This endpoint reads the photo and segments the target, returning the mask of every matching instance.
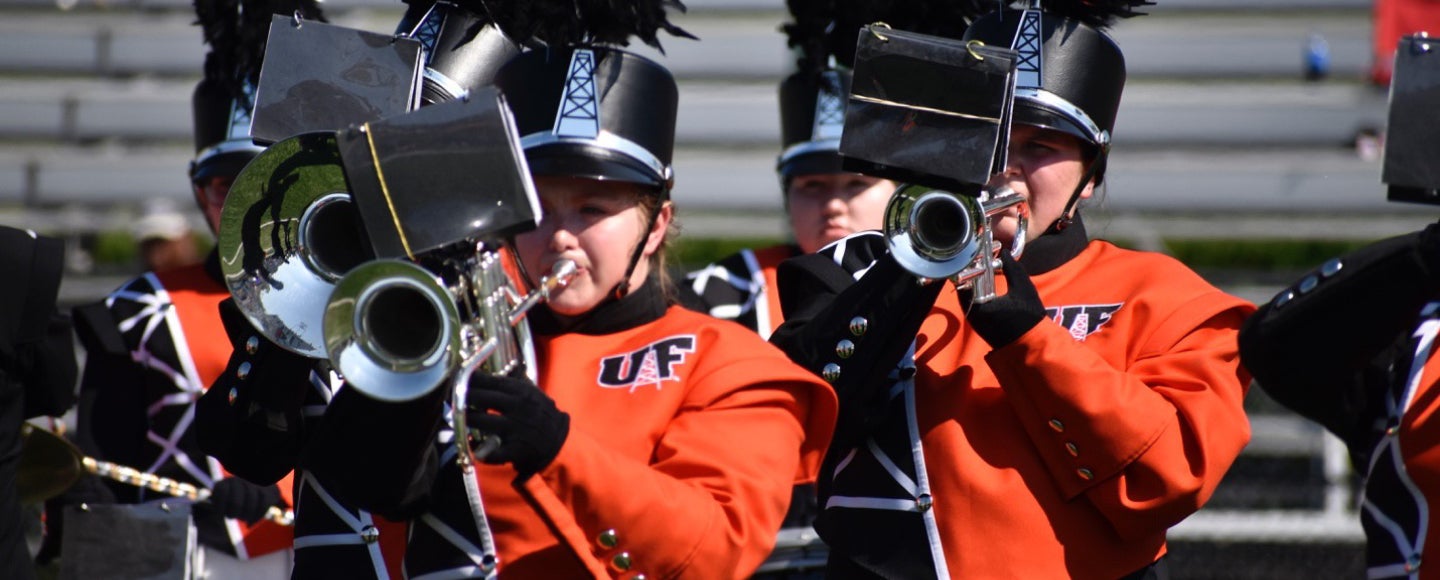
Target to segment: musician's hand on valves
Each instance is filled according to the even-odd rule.
[[[511,463],[518,473],[517,481],[523,480],[542,470],[555,459],[568,436],[570,416],[557,408],[553,400],[528,379],[477,373],[471,376],[468,390],[466,420],[470,428],[485,434],[498,436],[500,445],[482,459],[489,464]]]
[[[1024,267],[1007,252],[1001,251],[1000,255],[1003,271],[1008,287],[1006,293],[987,302],[977,303],[972,302],[972,292],[968,289],[962,292],[961,299],[966,308],[966,319],[980,336],[993,348],[1000,348],[1013,342],[1045,318],[1045,311],[1036,289]]]
[[[217,481],[208,500],[214,509],[226,517],[240,520],[253,524],[263,518],[272,506],[285,507],[279,488],[275,485],[265,486],[256,485],[240,478],[231,477]]]

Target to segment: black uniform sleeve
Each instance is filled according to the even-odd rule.
[[[84,453],[127,465],[136,465],[142,455],[141,446],[146,444],[147,418],[146,402],[137,393],[135,386],[143,384],[144,378],[139,367],[135,364],[110,312],[102,301],[77,307],[72,312],[75,332],[87,356],[81,377],[75,441]]]
[[[225,370],[197,402],[195,427],[198,443],[202,451],[217,458],[229,471],[254,483],[265,485],[273,484],[295,468],[305,436],[302,406],[318,361],[286,351],[258,334],[231,300],[221,302],[220,315],[234,350]]]
[[[24,416],[62,415],[75,403],[76,363],[68,316],[58,313],[56,305],[63,269],[63,243],[58,239],[35,235],[30,232],[6,227],[0,229],[0,270],[12,274],[0,296],[0,308],[3,312],[0,329],[0,367],[5,379],[22,385],[24,390]]]
[[[1262,389],[1280,403],[1317,422],[1353,445],[1368,433],[1370,418],[1384,414],[1379,406],[1393,352],[1413,328],[1422,305],[1440,295],[1440,223],[1418,233],[1383,240],[1324,264],[1260,308],[1243,326],[1239,336],[1240,356]]]
[[[408,519],[426,510],[440,465],[435,442],[449,388],[443,385],[418,399],[404,402],[384,402],[369,397],[351,388],[341,388],[334,396],[314,434],[307,443],[301,465],[341,502],[397,520]]]
[[[919,284],[918,279],[903,270],[884,248],[883,236],[871,233],[847,237],[844,252],[837,264],[834,247],[782,262],[776,273],[786,320],[769,339],[798,364],[821,376],[826,365],[837,364],[841,374],[831,383],[841,404],[831,449],[849,449],[869,433],[872,416],[886,407],[877,399],[893,381],[889,377],[910,346],[942,287],[941,283]],[[854,344],[854,352],[846,359],[836,353],[843,339]],[[858,281],[853,278],[853,271],[867,270]]]

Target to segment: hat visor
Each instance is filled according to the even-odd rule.
[[[1070,134],[1087,143],[1099,145],[1099,138],[1086,129],[1084,123],[1072,117],[1068,114],[1031,99],[1020,97],[1014,102],[1013,117],[1013,123],[1035,126],[1046,129],[1054,130]]]
[[[826,151],[795,156],[780,163],[778,170],[782,178],[792,178],[799,175],[832,174],[845,173],[842,164],[842,157],[835,151]]]
[[[526,150],[526,160],[533,176],[569,177],[607,181],[617,181],[655,187],[665,189],[667,181],[648,166],[620,152],[594,145],[565,143],[540,146]]]
[[[215,177],[236,177],[248,163],[258,155],[257,151],[244,150],[242,151],[234,151],[207,156],[196,160],[191,177],[192,181],[198,181]]]

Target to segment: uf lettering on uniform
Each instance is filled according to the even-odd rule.
[[[633,352],[602,358],[598,381],[599,386],[612,389],[627,388],[632,393],[640,386],[653,385],[658,391],[662,386],[662,382],[678,380],[675,374],[675,366],[684,362],[687,354],[695,351],[695,335],[678,335],[661,339]]]
[[[1096,332],[1111,319],[1114,313],[1122,307],[1124,303],[1098,305],[1077,305],[1046,308],[1046,316],[1068,330],[1076,341],[1083,341],[1090,335]]]

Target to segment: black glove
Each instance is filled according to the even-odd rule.
[[[519,475],[517,481],[525,479],[547,467],[559,452],[568,435],[570,416],[557,408],[553,400],[528,379],[475,373],[470,379],[467,400],[466,420],[469,426],[483,433],[499,435],[501,445],[483,459],[490,464],[512,463]]]
[[[219,513],[228,518],[238,519],[253,524],[263,518],[271,506],[283,506],[283,499],[277,485],[263,486],[257,485],[240,478],[231,477],[217,481],[208,500]]]
[[[1000,255],[1004,275],[1008,283],[1008,292],[986,303],[973,303],[973,290],[962,291],[961,299],[966,308],[966,319],[981,337],[993,348],[1000,348],[1013,342],[1045,318],[1045,310],[1034,285],[1024,268],[1005,250]]]

